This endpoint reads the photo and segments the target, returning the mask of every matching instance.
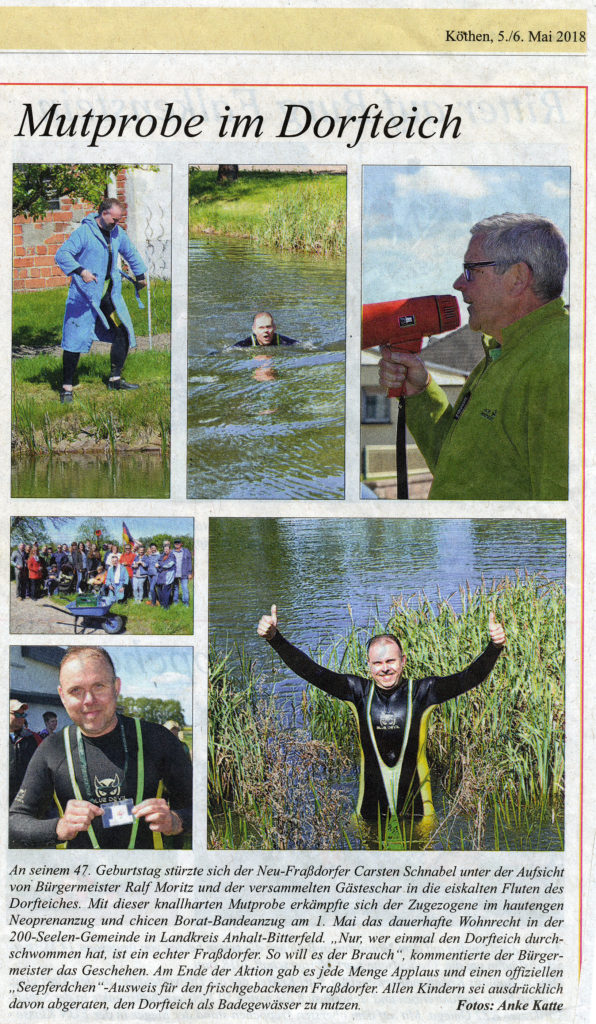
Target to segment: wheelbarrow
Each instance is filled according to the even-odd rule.
[[[118,634],[124,630],[124,617],[113,612],[111,603],[106,597],[92,594],[82,594],[77,596],[75,600],[66,605],[64,610],[74,617],[74,633],[84,633],[85,629],[94,626],[101,626],[107,634]]]

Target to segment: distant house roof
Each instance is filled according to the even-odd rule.
[[[441,338],[432,338],[421,354],[425,363],[461,371],[468,375],[482,359],[484,355],[481,339],[481,333],[473,331],[466,325]]]

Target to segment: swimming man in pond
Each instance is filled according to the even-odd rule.
[[[291,670],[311,684],[350,705],[357,718],[361,751],[361,770],[357,814],[369,821],[377,821],[379,816],[411,814],[426,819],[435,818],[426,752],[426,741],[429,713],[434,707],[462,694],[483,682],[492,670],[506,642],[505,630],[490,612],[488,627],[490,640],[484,652],[464,670],[445,677],[431,676],[416,680],[403,678],[406,660],[398,638],[389,633],[373,637],[368,644],[368,669],[371,680],[330,670],[316,663],[282,636],[277,627],[277,610],[274,604],[269,615],[261,616],[257,633],[268,642]]]
[[[251,334],[247,337],[235,343],[234,347],[248,348],[262,346],[286,346],[298,344],[296,340],[278,333],[276,327],[273,317],[270,312],[260,312],[255,315],[252,326]]]

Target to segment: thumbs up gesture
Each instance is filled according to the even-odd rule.
[[[504,646],[506,643],[506,636],[502,625],[496,620],[492,610],[489,614],[489,621],[488,625],[490,637],[493,643],[499,646]]]
[[[258,624],[257,631],[259,636],[267,640],[271,640],[275,635],[277,631],[277,610],[276,605],[272,605],[270,614],[262,616]]]

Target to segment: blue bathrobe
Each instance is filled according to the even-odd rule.
[[[72,352],[88,353],[94,340],[112,342],[108,322],[100,309],[100,304],[103,294],[108,264],[108,245],[97,223],[97,214],[90,214],[56,252],[55,259],[60,268],[71,280],[65,311],[62,340],[62,348]],[[112,254],[111,275],[112,283],[110,295],[119,318],[128,333],[130,348],[136,347],[133,325],[121,291],[122,275],[118,265],[118,254],[122,255],[137,278],[146,272],[145,264],[123,229],[116,225],[111,232],[110,241]],[[76,268],[86,268],[96,275],[98,280],[85,285],[80,275],[75,273]]]

